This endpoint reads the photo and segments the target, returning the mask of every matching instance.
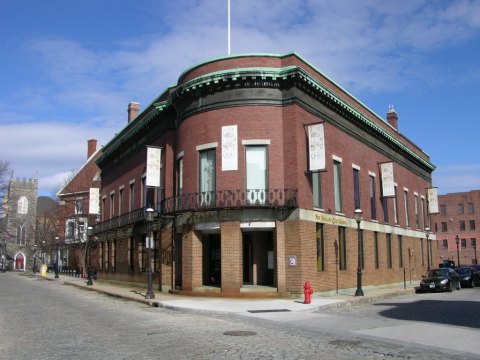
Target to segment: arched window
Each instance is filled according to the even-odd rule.
[[[25,245],[26,243],[26,236],[25,225],[23,224],[17,226],[16,243],[19,245]]]
[[[28,201],[26,197],[24,196],[22,196],[18,201],[18,211],[17,209],[18,214],[27,214],[28,210]]]

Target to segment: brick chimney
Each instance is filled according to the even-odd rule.
[[[88,141],[87,158],[87,159],[89,158],[95,153],[97,145],[97,140],[95,139],[91,139],[89,140]]]
[[[394,108],[393,109],[393,105],[389,105],[389,109],[387,113],[387,121],[391,126],[395,128],[396,131],[398,131],[398,116]]]
[[[139,112],[139,103],[135,102],[130,102],[128,106],[128,111],[127,109],[128,117],[128,123],[129,123],[134,119],[136,118]]]

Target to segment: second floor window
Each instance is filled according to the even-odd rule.
[[[472,203],[468,203],[468,212],[471,214],[475,212],[474,204]]]
[[[246,152],[246,182],[247,198],[250,203],[255,204],[264,204],[266,201],[266,189],[268,188],[267,169],[267,146],[246,146],[245,150]]]
[[[440,205],[440,213],[442,216],[446,216],[446,206],[444,205]]]
[[[372,221],[377,219],[376,208],[376,194],[375,181],[375,177],[373,176],[369,176],[369,183],[370,201],[371,217]]]
[[[476,228],[475,224],[475,220],[469,220],[469,229],[471,230],[475,230]]]
[[[353,168],[353,181],[354,201],[354,211],[355,209],[359,209],[361,208],[360,197],[360,185],[359,174],[359,170],[355,168]]]
[[[459,221],[459,225],[460,231],[465,231],[465,221]]]
[[[75,202],[75,214],[78,215],[83,214],[83,199],[76,199]]]
[[[341,181],[341,162],[335,160],[333,166],[334,186],[335,208],[336,213],[341,213],[342,211],[342,202]]]
[[[216,173],[216,149],[210,149],[199,152],[200,161],[199,172],[199,178],[200,206],[212,206],[215,202]]]
[[[448,249],[448,240],[442,240],[442,246],[444,249]]]
[[[442,222],[441,224],[442,232],[446,232],[448,231],[447,227],[447,223],[446,222]]]
[[[458,212],[459,214],[463,214],[464,212],[464,205],[462,204],[458,204]]]
[[[318,208],[322,208],[322,202],[321,181],[321,173],[319,172],[314,172],[311,174],[312,184],[312,185],[313,207]]]

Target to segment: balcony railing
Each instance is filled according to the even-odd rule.
[[[168,198],[162,201],[156,209],[159,215],[172,215],[185,212],[194,211],[224,210],[233,209],[256,208],[286,209],[297,207],[297,189],[243,189],[241,190],[227,190],[184,194],[180,196]],[[141,223],[146,221],[145,212],[145,208],[141,208],[108,220],[98,223],[93,226],[93,234],[115,229],[134,224]]]
[[[256,208],[295,208],[297,205],[297,190],[293,189],[242,189],[240,190],[227,190],[204,192],[184,194],[179,196],[165,199],[162,208],[164,214],[171,214],[189,211],[224,210],[229,209]]]

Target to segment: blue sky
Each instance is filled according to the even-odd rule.
[[[126,124],[128,102],[138,101],[142,110],[167,87],[174,84],[184,70],[208,59],[227,55],[227,0],[181,0],[171,1],[149,0],[0,0],[0,160],[9,160],[15,177],[39,177],[41,195],[53,195],[67,176],[86,161],[88,139],[95,138],[103,146]],[[295,51],[383,118],[392,104],[399,115],[399,131],[425,151],[437,167],[433,177],[433,185],[438,187],[440,194],[480,189],[480,162],[478,144],[480,129],[480,23],[480,1],[374,0],[231,0],[231,55],[243,53],[284,53]]]

